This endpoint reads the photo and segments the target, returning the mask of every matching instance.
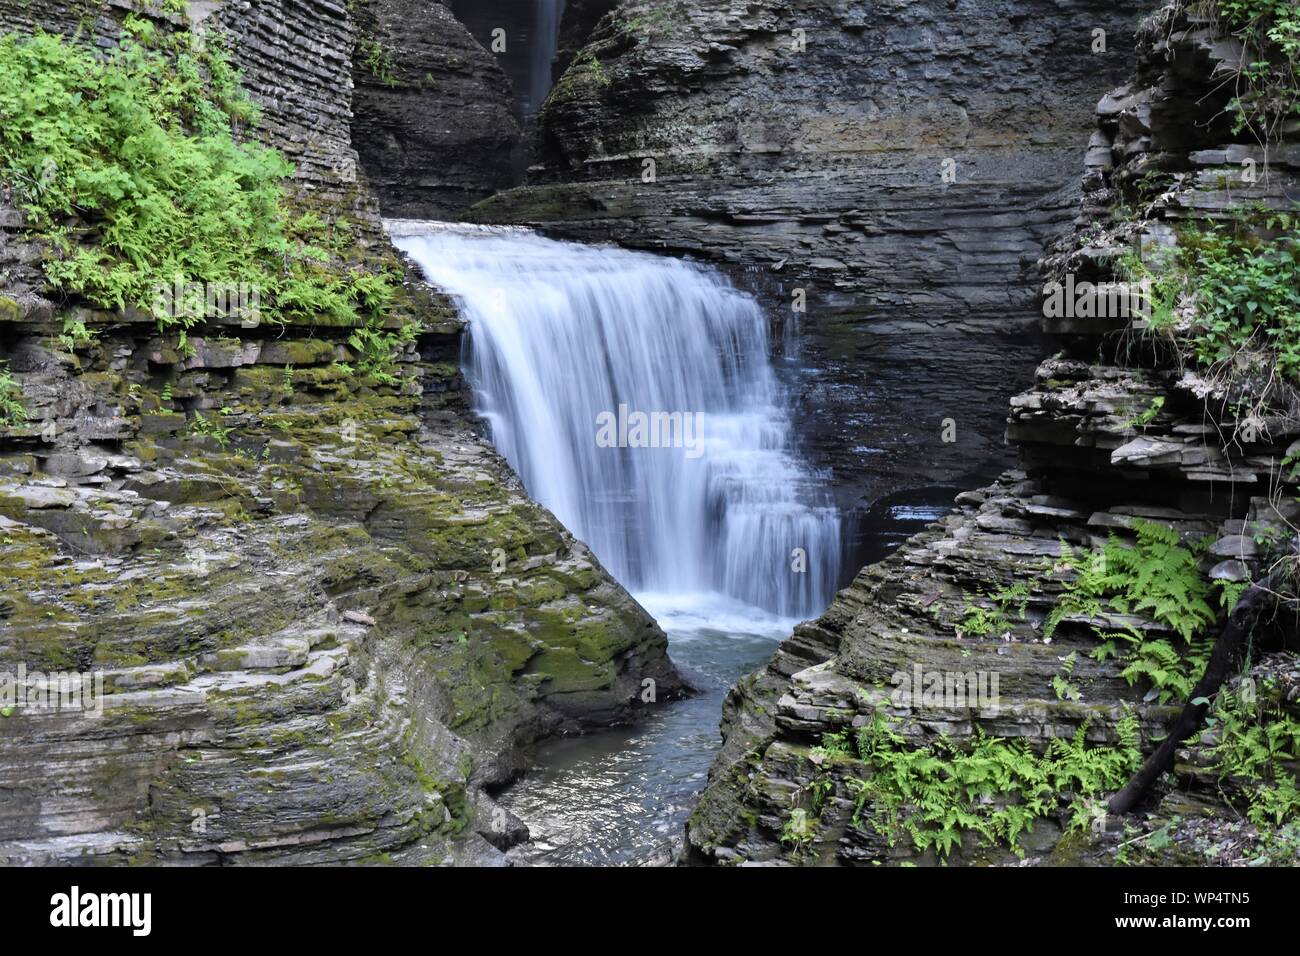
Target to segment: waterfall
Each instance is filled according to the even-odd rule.
[[[533,117],[540,109],[552,86],[566,0],[450,0],[449,6],[456,17],[484,47],[492,52],[509,78],[514,91],[517,112],[524,120]]]
[[[789,618],[819,614],[832,597],[840,562],[840,519],[816,476],[794,456],[786,396],[770,363],[768,320],[754,299],[738,290],[716,271],[684,261],[617,249],[554,241],[524,230],[427,225],[425,235],[397,235],[394,241],[420,265],[431,282],[455,297],[469,322],[466,364],[478,411],[488,423],[493,442],[522,478],[531,495],[544,504],[632,591],[671,594],[717,593]]]
[[[557,52],[561,21],[564,10],[564,0],[537,0],[534,31],[529,63],[530,85],[525,114],[532,115],[539,111],[552,85],[552,73]]]

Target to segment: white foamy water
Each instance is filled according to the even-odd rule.
[[[840,520],[817,476],[801,464],[793,450],[788,400],[770,364],[768,321],[758,304],[712,269],[683,261],[617,249],[554,241],[516,230],[405,225],[395,231],[395,243],[418,262],[431,282],[456,297],[470,327],[466,368],[478,411],[489,423],[493,442],[520,475],[529,491],[591,548],[616,578],[668,614],[707,615],[701,595],[720,595],[717,611],[743,619],[742,605],[754,605],[774,615],[774,629],[821,612],[832,597],[840,561]],[[703,432],[698,447],[604,447],[597,439],[602,414],[617,417],[621,405],[631,412],[696,415]]]

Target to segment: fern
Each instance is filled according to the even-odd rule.
[[[849,778],[848,786],[855,799],[853,821],[856,826],[868,822],[892,844],[905,835],[919,852],[932,850],[946,858],[969,832],[985,845],[1004,845],[1023,857],[1020,839],[1040,819],[1060,809],[1066,791],[1084,797],[1118,787],[1141,762],[1136,718],[1128,713],[1118,724],[1119,746],[1088,748],[1084,726],[1071,739],[1053,741],[1043,756],[1036,755],[1025,741],[991,737],[980,732],[964,747],[945,737],[926,747],[913,747],[879,714],[857,734],[859,756],[874,772],[867,778]]]
[[[22,399],[22,391],[20,385],[7,368],[0,367],[0,428],[12,428],[26,424],[29,418],[29,413]]]
[[[1020,620],[1025,618],[1031,593],[1029,584],[1022,581],[1002,588],[991,594],[981,595],[979,599],[993,603],[993,608],[978,603],[969,594],[965,595],[965,605],[962,618],[956,629],[963,634],[976,637],[1003,633],[1011,627],[1010,614],[1014,611]]]
[[[287,189],[294,166],[281,154],[242,134],[259,118],[224,50],[220,32],[162,34],[148,21],[132,15],[124,22],[122,43],[102,56],[78,44],[45,33],[0,35],[0,181],[10,187],[32,234],[47,248],[44,273],[51,286],[110,310],[133,306],[154,313],[163,330],[181,334],[199,319],[160,292],[193,283],[257,288],[265,317],[273,321],[297,320],[371,329],[392,279],[334,263],[351,228],[340,222],[335,236],[318,217],[292,217]]]
[[[1266,683],[1257,705],[1240,693],[1225,689],[1219,695],[1206,721],[1207,729],[1199,739],[1218,738],[1208,748],[1214,771],[1220,780],[1239,779],[1254,784],[1242,789],[1248,806],[1247,817],[1260,830],[1280,826],[1300,818],[1300,797],[1295,776],[1284,768],[1300,758],[1300,722],[1283,708],[1274,685]]]
[[[1177,532],[1165,526],[1137,519],[1133,526],[1137,541],[1130,547],[1112,536],[1102,549],[1079,557],[1063,543],[1061,565],[1074,571],[1075,576],[1045,621],[1044,635],[1050,638],[1064,619],[1072,617],[1096,618],[1108,610],[1120,614],[1145,616],[1172,629],[1187,645],[1181,649],[1162,638],[1151,639],[1131,627],[1116,631],[1095,631],[1102,643],[1090,655],[1098,661],[1114,659],[1124,665],[1121,674],[1130,684],[1146,683],[1156,690],[1161,702],[1188,697],[1208,658],[1209,646],[1201,635],[1217,618],[1217,611],[1211,603],[1212,588],[1199,571],[1195,552],[1181,545]],[[1059,675],[1052,682],[1058,697],[1063,697],[1068,686]]]

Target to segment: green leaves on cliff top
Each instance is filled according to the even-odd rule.
[[[1235,367],[1240,353],[1249,352],[1268,357],[1285,380],[1300,384],[1300,215],[1242,208],[1234,221],[1205,227],[1187,226],[1180,231],[1177,249],[1148,263],[1130,255],[1119,267],[1130,280],[1152,279],[1152,320],[1155,327],[1172,331],[1188,353],[1188,358],[1200,367]],[[1189,321],[1183,324],[1182,306],[1190,306]]]
[[[1300,116],[1300,10],[1293,0],[1209,0],[1193,6],[1213,14],[1221,28],[1234,34],[1243,44],[1242,65],[1229,108],[1237,133],[1249,128],[1260,141],[1266,143],[1276,141],[1285,122]]]
[[[388,302],[388,282],[331,268],[330,236],[317,217],[292,218],[284,189],[294,168],[278,151],[237,139],[239,129],[257,120],[257,110],[244,95],[217,33],[162,35],[150,22],[128,17],[120,47],[104,55],[48,34],[0,36],[0,180],[9,186],[34,235],[49,244],[45,275],[54,287],[107,308],[153,308],[158,288],[193,282],[233,286],[246,283],[260,290],[262,316],[274,321],[296,318],[333,325],[362,326]],[[194,318],[157,315],[160,325],[186,327]]]

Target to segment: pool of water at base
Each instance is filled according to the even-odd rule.
[[[671,863],[683,844],[685,823],[703,786],[720,744],[719,727],[723,700],[734,682],[764,665],[797,623],[717,594],[673,595],[640,594],[637,598],[668,634],[672,659],[699,693],[687,700],[668,702],[638,726],[561,739],[538,748],[532,769],[499,796],[499,802],[528,825],[532,839],[508,853],[515,865],[662,865]],[[861,520],[859,560],[868,563],[883,559],[908,537],[950,512],[954,489],[927,487],[879,500]]]
[[[672,659],[698,693],[687,700],[668,702],[637,726],[558,740],[538,749],[534,768],[499,796],[499,802],[528,825],[532,841],[509,851],[515,865],[660,865],[669,863],[681,845],[684,826],[720,744],[719,725],[723,700],[732,683],[763,665],[796,623],[717,595],[638,595],[640,601],[668,633]]]

